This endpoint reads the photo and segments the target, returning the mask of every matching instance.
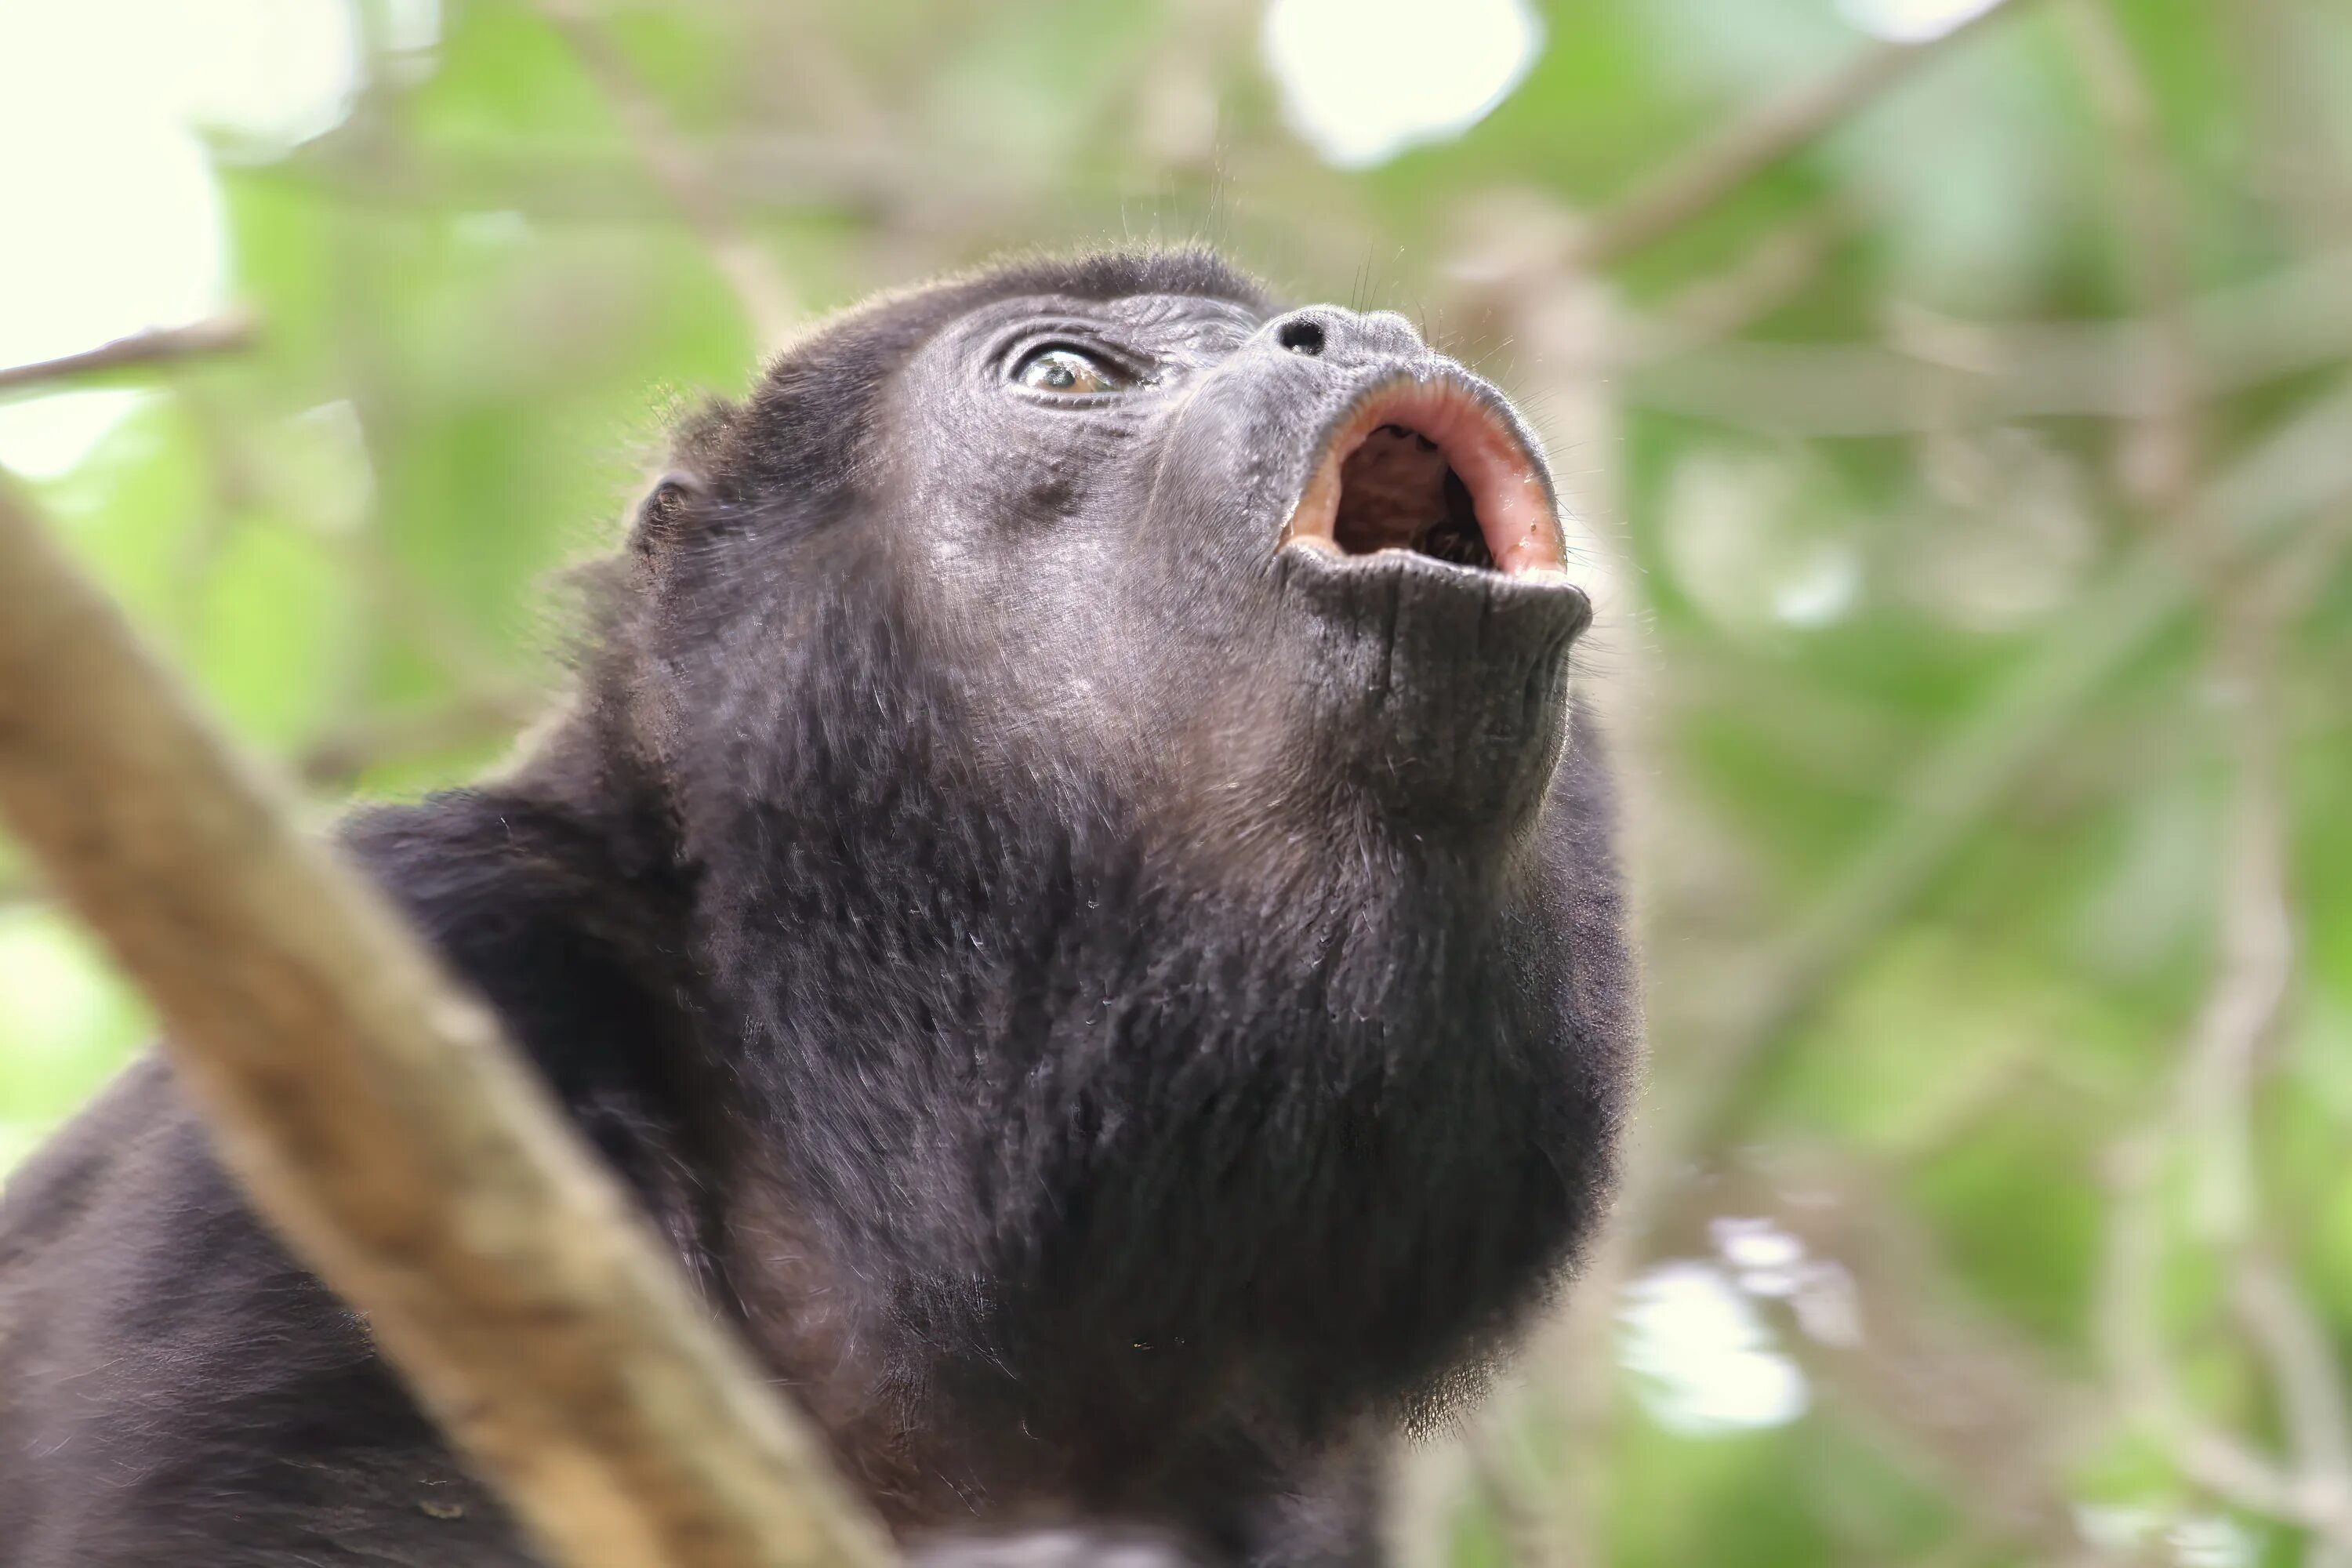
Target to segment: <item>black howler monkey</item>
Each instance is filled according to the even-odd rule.
[[[585,1133],[641,1197],[701,1292],[805,1408],[873,1506],[919,1550],[1016,1560],[1110,1560],[1131,1528],[1200,1563],[1302,1564],[1373,1562],[1378,1463],[1389,1436],[1473,1378],[1570,1265],[1604,1196],[1637,1034],[1603,764],[1570,689],[1570,651],[1591,612],[1568,574],[1548,473],[1510,405],[1391,315],[1273,308],[1259,287],[1204,253],[1155,252],[1022,263],[885,299],[832,320],[780,357],[747,400],[690,419],[625,550],[602,568],[577,696],[530,756],[490,783],[353,816],[341,839],[496,1008]],[[0,1564],[18,1568],[157,1563],[520,1565],[532,1559],[373,1352],[364,1326],[286,1253],[221,1173],[165,1062],[139,1062],[9,1183],[0,1211]]]

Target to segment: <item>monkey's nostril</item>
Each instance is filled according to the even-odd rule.
[[[1285,323],[1278,332],[1277,340],[1284,348],[1291,352],[1310,355],[1320,355],[1325,346],[1325,332],[1320,324],[1310,319],[1302,318]]]

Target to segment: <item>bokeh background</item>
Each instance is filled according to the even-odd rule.
[[[321,823],[352,795],[410,795],[493,765],[561,682],[562,567],[607,546],[679,405],[747,387],[759,356],[831,306],[1015,247],[1205,238],[1297,296],[1400,310],[1526,402],[1582,520],[1579,560],[1601,605],[1583,666],[1621,753],[1651,981],[1654,1065],[1616,1226],[1564,1313],[1491,1398],[1412,1454],[1396,1528],[1412,1565],[2352,1564],[2352,6],[2340,0],[1006,0],[814,6],[738,0],[0,0],[0,366],[34,364],[150,327],[194,328],[110,369],[0,371],[0,463],[243,737],[302,781]],[[0,1168],[73,1110],[147,1035],[141,1004],[0,844]]]

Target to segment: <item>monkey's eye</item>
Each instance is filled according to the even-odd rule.
[[[1133,378],[1119,367],[1077,349],[1065,346],[1047,346],[1034,351],[1015,365],[1012,378],[1020,385],[1053,395],[1076,397],[1121,390],[1130,384]]]

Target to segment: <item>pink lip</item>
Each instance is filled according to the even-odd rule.
[[[1373,389],[1333,432],[1287,524],[1283,540],[1339,555],[1335,529],[1340,502],[1342,465],[1376,430],[1386,425],[1397,425],[1434,443],[1468,492],[1489,553],[1506,577],[1565,576],[1563,536],[1541,471],[1517,435],[1473,388],[1449,380],[1401,379]]]

